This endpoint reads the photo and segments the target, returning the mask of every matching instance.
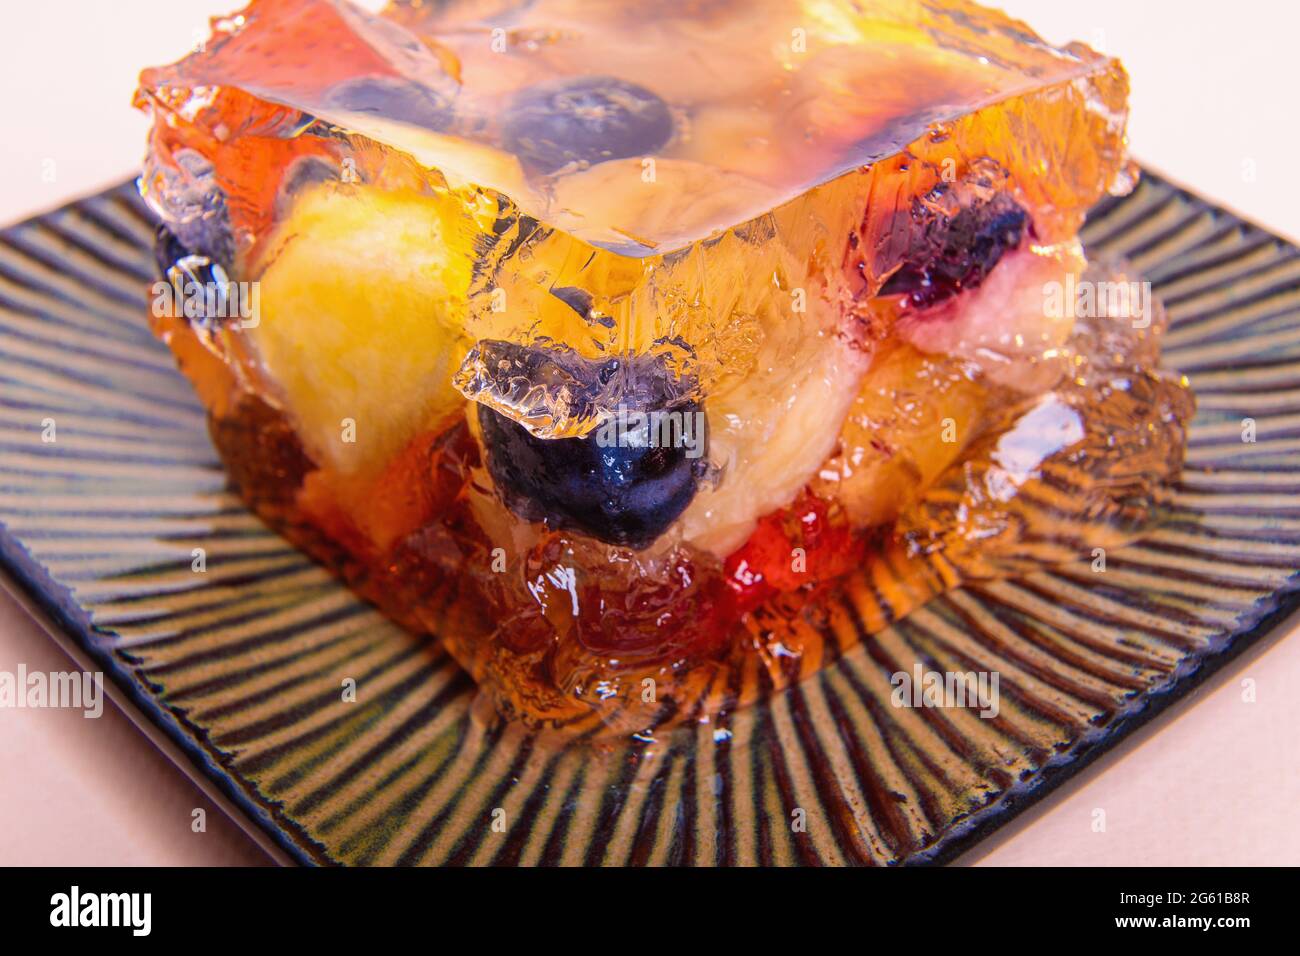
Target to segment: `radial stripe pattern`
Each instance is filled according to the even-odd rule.
[[[1091,251],[1126,257],[1151,281],[1171,313],[1165,361],[1190,377],[1199,402],[1186,473],[1169,496],[1162,525],[1137,545],[1109,554],[1102,574],[1085,561],[949,593],[891,624],[891,603],[907,599],[886,575],[857,580],[830,608],[827,642],[837,661],[765,703],[644,741],[558,744],[491,721],[469,681],[435,642],[401,632],[263,526],[231,495],[206,434],[203,411],[145,324],[151,221],[130,183],[0,233],[0,554],[10,578],[45,606],[250,817],[304,863],[422,865],[633,864],[637,865],[888,864],[949,859],[1233,653],[1259,638],[1290,604],[1300,560],[1300,253],[1292,246],[1148,174],[1133,194],[1095,209],[1084,235]],[[969,707],[895,707],[891,675],[923,670],[997,673],[1001,699],[996,717]],[[741,699],[760,693],[767,678],[757,664],[738,677]],[[193,570],[199,548],[207,570]]]

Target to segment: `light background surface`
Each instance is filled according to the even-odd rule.
[[[1300,748],[1300,640],[1290,636],[1232,670],[1004,832],[980,851],[986,864],[1204,865],[1300,863]],[[1005,0],[1000,5],[1056,43],[1076,38],[1123,59],[1133,77],[1131,144],[1136,158],[1282,235],[1300,238],[1300,194],[1293,179],[1300,147],[1295,105],[1300,86],[1295,40],[1300,28],[1300,4],[1279,0]],[[139,67],[174,60],[206,35],[206,19],[233,10],[239,0],[45,0],[9,5],[1,35],[0,224],[30,215],[127,177],[141,158],[147,123],[128,106]],[[262,862],[265,856],[111,706],[100,720],[85,720],[76,712],[0,710],[0,864],[229,864]],[[18,606],[0,592],[0,670],[65,670],[73,666]],[[207,832],[191,832],[194,808],[207,809]],[[1254,681],[1255,703],[1243,700],[1244,680]],[[1105,833],[1093,828],[1097,809],[1106,812]]]

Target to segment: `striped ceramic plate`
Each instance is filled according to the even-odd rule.
[[[1300,255],[1296,248],[1150,175],[1132,196],[1096,209],[1085,234],[1095,250],[1126,255],[1151,279],[1172,313],[1166,361],[1189,375],[1200,402],[1186,470],[1161,528],[1141,544],[1109,555],[1104,576],[1084,564],[948,594],[847,652],[840,660],[765,705],[627,747],[553,747],[478,719],[472,684],[435,645],[401,632],[260,524],[229,491],[206,434],[202,409],[144,323],[151,223],[129,183],[0,233],[0,557],[10,580],[84,656],[106,671],[127,703],[172,738],[192,773],[214,784],[291,859],[358,864],[515,863],[918,863],[952,858],[1269,630],[1289,608],[1300,556]],[[973,710],[891,707],[890,674],[917,666],[1000,674],[1001,709],[995,720],[980,719]],[[357,702],[342,702],[339,686],[349,676],[358,682]],[[206,550],[207,572],[191,571],[196,547]],[[1255,441],[1243,441],[1243,419],[1253,419]]]

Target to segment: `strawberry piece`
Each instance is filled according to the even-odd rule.
[[[862,541],[856,537],[837,506],[805,489],[791,506],[760,519],[756,529],[744,545],[728,557],[724,564],[724,579],[731,592],[736,611],[742,615],[775,595],[804,589],[813,591],[861,563],[863,551]]]

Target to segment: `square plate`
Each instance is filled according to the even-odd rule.
[[[1094,209],[1083,236],[1091,251],[1127,256],[1170,308],[1165,363],[1188,374],[1199,402],[1184,475],[1168,501],[1162,525],[1139,544],[1108,554],[1103,575],[1085,562],[951,593],[851,647],[834,663],[765,703],[641,743],[552,747],[513,726],[495,726],[476,716],[473,684],[432,640],[402,632],[266,528],[231,494],[207,436],[203,410],[146,323],[153,225],[131,182],[0,232],[0,563],[9,584],[72,646],[103,670],[134,709],[177,744],[187,772],[216,787],[289,857],[305,863],[692,864],[935,862],[949,860],[1054,787],[1273,628],[1293,608],[1300,555],[1300,251],[1149,173],[1133,194]],[[967,710],[892,707],[890,675],[918,665],[937,670],[989,670],[1001,675],[1001,713],[988,721]],[[851,590],[837,601],[851,622],[874,597]],[[346,678],[357,681],[357,702],[341,700]],[[206,571],[194,571],[196,549],[203,549]]]

